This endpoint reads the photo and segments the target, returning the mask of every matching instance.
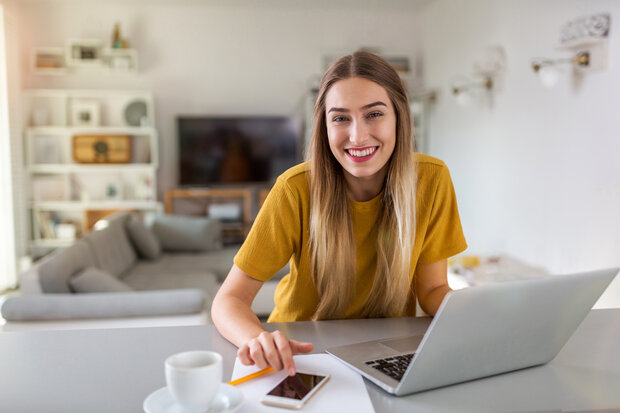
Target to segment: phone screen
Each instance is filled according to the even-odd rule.
[[[297,400],[301,400],[315,387],[323,380],[325,379],[325,376],[314,375],[302,373],[298,373],[293,376],[288,376],[269,392],[268,395],[293,399]]]

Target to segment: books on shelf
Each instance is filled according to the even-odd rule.
[[[43,239],[55,239],[54,222],[51,213],[46,211],[38,211],[35,215],[40,236]]]

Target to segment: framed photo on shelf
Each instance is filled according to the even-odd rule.
[[[78,39],[68,41],[67,44],[66,58],[68,66],[102,66],[102,42],[97,39]]]
[[[99,103],[95,101],[76,100],[71,103],[71,126],[99,126],[100,122],[100,112]]]

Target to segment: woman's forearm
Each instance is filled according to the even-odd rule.
[[[214,323],[220,334],[236,346],[239,347],[251,339],[259,335],[264,330],[258,318],[247,303],[231,295],[223,295],[217,294],[212,305],[211,315]]]

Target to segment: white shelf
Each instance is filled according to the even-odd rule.
[[[69,41],[65,47],[37,47],[32,54],[32,73],[36,75],[69,75],[81,73],[112,74],[136,74],[138,70],[138,54],[135,49],[127,48],[118,49],[102,47],[102,41],[95,39],[78,39]],[[73,56],[72,49],[76,47],[88,47],[96,50],[97,56],[91,60]]]
[[[146,163],[120,164],[51,164],[29,165],[28,168],[28,172],[32,174],[60,174],[67,173],[90,172],[115,172],[119,171],[134,172],[152,172],[157,169],[157,165]]]
[[[81,134],[104,135],[110,134],[137,135],[150,135],[155,134],[155,129],[152,127],[139,127],[117,126],[96,126],[92,127],[72,126],[45,126],[43,127],[28,127],[27,132],[31,134],[37,134],[42,135],[46,134],[51,135],[67,134],[68,135]]]
[[[80,211],[87,210],[110,209],[125,209],[148,210],[157,210],[161,209],[161,204],[154,201],[106,200],[102,200],[100,201],[90,201],[86,202],[78,201],[40,201],[31,203],[31,208],[35,210],[46,211]]]

